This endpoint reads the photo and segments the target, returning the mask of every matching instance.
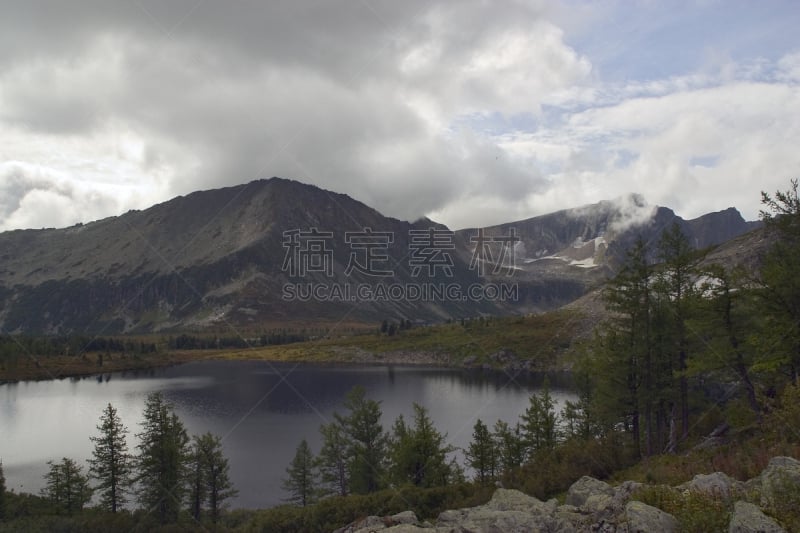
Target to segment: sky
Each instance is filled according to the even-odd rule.
[[[800,173],[800,5],[795,1],[513,1],[327,0],[311,1],[73,0],[0,1],[0,230],[66,226],[140,209],[192,191],[234,185],[276,175],[350,195],[389,216],[413,221],[424,215],[456,229],[512,221],[635,193],[688,219],[734,205],[750,220],[758,218],[761,191],[785,190]]]

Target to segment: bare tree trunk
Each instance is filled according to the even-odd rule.
[[[676,407],[674,403],[672,406],[670,418],[670,432],[669,441],[665,450],[666,453],[674,454],[677,449],[677,435],[676,412]]]

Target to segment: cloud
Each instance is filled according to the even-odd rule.
[[[3,166],[0,228],[69,224],[140,208],[193,190],[232,185],[275,175],[297,179],[349,194],[391,216],[413,219],[426,214],[456,228],[497,223],[640,191],[652,202],[675,207],[684,217],[749,202],[744,214],[755,217],[758,187],[778,188],[797,171],[799,161],[791,142],[798,134],[797,50],[789,49],[780,56],[743,56],[727,44],[690,69],[687,56],[637,77],[627,75],[636,67],[636,44],[647,43],[647,58],[671,56],[662,34],[693,27],[683,13],[655,19],[656,7],[638,4],[630,9],[641,27],[624,25],[624,5],[580,3],[572,9],[535,2],[488,3],[480,1],[353,3],[198,3],[191,1],[113,3],[85,0],[75,3],[33,0],[9,3],[0,24],[0,162]],[[698,32],[683,37],[706,44],[715,38]],[[725,6],[704,6],[699,14],[709,18]],[[748,43],[776,42],[748,32]]]
[[[37,168],[20,163],[1,163],[0,171],[0,229],[55,227],[62,227],[74,224],[75,220],[79,219],[82,210],[88,208],[97,213],[115,213],[120,207],[112,196],[101,192],[96,188],[88,188],[83,182],[72,180],[51,169]]]

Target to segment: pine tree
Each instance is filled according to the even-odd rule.
[[[0,520],[5,519],[6,515],[6,483],[3,468],[3,464],[1,459],[0,461]]]
[[[59,464],[48,460],[49,470],[44,477],[47,485],[41,490],[42,497],[48,499],[58,513],[64,513],[71,515],[83,509],[84,505],[90,501],[93,492],[89,484],[88,477],[83,474],[83,469],[74,460],[64,457]]]
[[[603,377],[596,380],[593,410],[604,427],[611,428],[621,422],[633,437],[635,450],[641,451],[642,414],[647,437],[645,456],[653,453],[653,427],[651,420],[659,390],[654,355],[654,336],[652,331],[653,297],[652,293],[653,273],[647,258],[647,248],[641,236],[629,251],[620,272],[610,283],[603,295],[606,307],[612,314],[612,318],[604,322],[597,330],[593,352],[594,375]]]
[[[225,505],[225,500],[235,497],[238,493],[233,487],[229,474],[229,464],[223,453],[221,441],[219,437],[208,432],[200,437],[195,436],[193,446],[190,469],[192,473],[191,494],[193,516],[198,520],[204,504],[208,511],[212,522],[216,524]]]
[[[145,403],[144,419],[142,425],[143,431],[137,435],[139,439],[137,463],[139,489],[138,494],[141,505],[146,509],[156,512],[160,522],[164,524],[177,521],[185,493],[184,485],[187,475],[188,446],[189,438],[182,423],[170,404],[166,403],[160,393],[151,393]]]
[[[762,204],[765,208],[760,213],[768,234],[774,241],[764,258],[761,270],[761,291],[762,311],[768,322],[762,333],[764,347],[769,347],[761,357],[760,366],[766,369],[786,372],[795,386],[800,386],[800,275],[800,196],[798,192],[798,180],[794,179],[786,192],[778,191],[772,196],[762,191]]]
[[[207,496],[205,482],[205,457],[198,441],[198,437],[194,436],[192,442],[188,469],[189,475],[188,490],[189,492],[190,512],[192,516],[196,521],[200,521],[205,501]]]
[[[424,407],[414,403],[414,423],[413,427],[407,427],[401,415],[395,423],[390,453],[394,478],[399,484],[410,483],[414,485],[426,488],[447,485],[453,478],[446,455],[454,450],[445,444],[445,437],[436,430]]]
[[[678,394],[681,417],[681,439],[688,437],[689,425],[688,379],[687,374],[689,355],[689,343],[687,325],[689,319],[690,307],[689,303],[693,295],[696,277],[695,272],[699,257],[676,222],[671,227],[663,232],[658,245],[659,258],[663,263],[656,286],[662,304],[666,313],[658,316],[663,317],[663,324],[667,329],[664,338],[666,342],[666,355],[671,361],[660,368],[659,378],[665,381],[677,373],[679,387]],[[659,409],[658,416],[665,416],[663,404]],[[659,419],[657,423],[664,423]]]
[[[507,473],[514,469],[519,468],[523,463],[525,459],[525,450],[526,448],[522,433],[522,429],[519,423],[515,424],[513,429],[504,421],[498,420],[494,426],[493,439],[498,451],[498,465],[501,472]]]
[[[346,416],[336,415],[336,419],[344,428],[349,441],[348,458],[349,456],[350,488],[353,493],[372,493],[385,487],[385,479],[388,439],[379,420],[382,414],[379,402],[366,399],[366,390],[360,386],[356,386],[346,395],[345,406],[349,412]]]
[[[522,427],[527,454],[530,459],[536,451],[555,448],[557,440],[557,415],[555,411],[555,405],[549,390],[549,383],[546,379],[544,385],[540,392],[531,395],[529,399],[529,405],[522,417]]]
[[[291,496],[286,500],[304,507],[315,500],[316,483],[315,466],[313,454],[306,440],[304,438],[296,449],[296,453],[290,465],[286,470],[288,477],[283,480],[282,486]]]
[[[319,428],[323,438],[323,444],[316,461],[316,465],[320,475],[321,493],[333,494],[344,496],[348,495],[349,467],[348,451],[349,443],[344,428],[340,423],[334,421]]]
[[[475,471],[476,480],[481,484],[486,484],[495,478],[498,458],[494,440],[486,425],[479,418],[474,425],[473,437],[465,453],[467,465]]]
[[[755,416],[760,420],[762,416],[762,407],[758,399],[755,377],[752,368],[756,362],[756,349],[749,333],[756,330],[756,321],[760,319],[754,304],[753,291],[749,290],[742,281],[742,273],[735,270],[731,272],[721,265],[713,264],[704,268],[703,276],[706,281],[699,286],[704,296],[700,301],[696,319],[699,323],[698,328],[706,333],[705,352],[694,365],[694,370],[708,371],[731,370],[743,387],[746,399]]]
[[[97,481],[96,490],[100,492],[100,507],[115,513],[126,501],[125,495],[131,484],[131,458],[128,452],[126,440],[127,429],[123,425],[115,408],[109,403],[101,415],[100,422],[97,428],[100,433],[100,437],[89,437],[94,444],[93,458],[89,460],[90,467],[89,472],[91,477]]]

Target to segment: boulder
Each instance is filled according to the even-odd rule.
[[[765,508],[774,507],[779,500],[788,491],[800,491],[800,461],[790,457],[779,456],[771,459],[768,465],[762,472],[759,477],[761,492],[761,507]]]
[[[584,476],[570,486],[564,503],[577,507],[583,508],[593,496],[594,500],[591,505],[596,508],[600,501],[606,499],[610,500],[614,495],[614,489],[608,484],[604,482],[588,476]]]
[[[612,507],[619,510],[623,509],[630,499],[631,495],[643,485],[642,483],[634,481],[627,480],[614,488],[614,494],[612,500]]]
[[[661,510],[638,501],[630,501],[625,507],[625,513],[629,533],[644,533],[657,532],[668,533],[677,531],[678,525],[677,520],[671,515]]]
[[[517,490],[498,488],[495,491],[491,499],[485,506],[486,508],[497,511],[506,511],[510,510],[542,515],[552,515],[558,506],[557,500],[553,499],[543,502],[534,497],[525,494]]]
[[[680,489],[693,491],[710,496],[716,496],[726,500],[732,499],[742,494],[744,490],[744,484],[741,482],[730,477],[722,472],[715,472],[711,474],[696,474],[692,480],[679,486]]]
[[[734,510],[729,525],[729,533],[785,533],[785,530],[778,525],[774,520],[764,514],[759,507],[751,503],[740,501],[734,503]]]
[[[389,518],[390,523],[394,525],[403,524],[416,524],[418,521],[416,514],[412,511],[408,510],[391,516]]]
[[[552,530],[555,522],[554,516],[559,503],[554,499],[544,502],[515,490],[505,489],[497,489],[492,498],[486,505],[465,509],[444,511],[439,516],[436,524],[437,530],[450,531],[497,531],[517,533],[547,530]]]

